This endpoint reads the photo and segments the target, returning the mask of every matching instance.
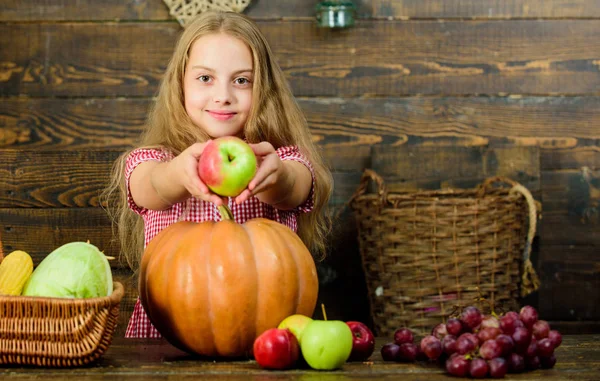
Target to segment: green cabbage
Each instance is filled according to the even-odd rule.
[[[59,247],[47,256],[36,268],[25,285],[22,295],[27,296],[61,297],[68,298],[83,298],[102,297],[111,295],[113,291],[113,284],[111,268],[105,255],[94,245],[83,242],[72,242]]]

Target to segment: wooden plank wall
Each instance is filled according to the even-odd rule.
[[[357,0],[359,20],[354,28],[336,31],[316,29],[313,11],[316,0],[255,0],[245,12],[257,20],[270,43],[332,168],[336,182],[331,207],[339,211],[355,191],[363,169],[372,165],[372,148],[398,147],[398,152],[421,152],[420,159],[397,167],[396,177],[405,177],[413,168],[424,168],[425,174],[415,169],[412,180],[427,176],[429,186],[451,184],[457,167],[475,168],[493,155],[496,167],[528,185],[544,206],[534,254],[535,266],[542,279],[542,288],[529,299],[547,320],[569,322],[562,325],[572,331],[597,330],[600,317],[600,40],[600,0]],[[105,186],[111,162],[137,137],[180,30],[161,0],[82,0],[75,2],[64,0],[1,1],[0,7],[0,226],[5,253],[19,248],[31,252],[37,263],[56,246],[74,240],[91,240],[108,253],[117,254],[108,219],[98,204],[98,192]],[[346,208],[335,225],[330,256],[319,268],[322,301],[336,318],[368,321],[368,302],[351,214]],[[128,313],[135,297],[135,281],[124,265],[115,262],[115,274],[127,284],[129,292],[123,307]],[[425,184],[418,181],[403,184],[411,188]],[[479,176],[491,175],[494,171],[482,171]]]

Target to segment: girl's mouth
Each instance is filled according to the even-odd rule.
[[[221,121],[228,120],[232,118],[237,114],[233,112],[215,111],[210,111],[210,110],[206,112],[208,112],[210,116],[211,116],[216,119]]]

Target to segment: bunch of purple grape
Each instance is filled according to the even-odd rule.
[[[394,342],[386,344],[380,349],[384,361],[398,361],[411,362],[417,360],[440,360],[451,375],[462,377],[485,378],[489,376],[493,378],[503,378],[506,373],[517,373],[540,368],[552,368],[556,362],[554,351],[562,343],[562,336],[557,330],[551,330],[547,321],[539,320],[537,310],[530,306],[523,307],[519,313],[511,311],[499,317],[492,315],[483,315],[477,307],[470,306],[463,309],[459,317],[451,319],[434,327],[430,335],[423,337],[418,347],[414,342],[414,335],[409,328],[399,328],[394,335]]]

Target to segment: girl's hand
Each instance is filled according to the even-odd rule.
[[[237,196],[235,200],[238,205],[253,196],[270,189],[283,181],[287,181],[288,174],[284,165],[273,146],[267,142],[262,142],[257,144],[250,144],[257,158],[258,164],[258,168],[257,172],[244,191]]]
[[[196,143],[187,148],[171,161],[169,169],[177,173],[182,186],[193,196],[199,199],[213,203],[218,206],[226,204],[227,199],[213,193],[209,189],[201,180],[198,173],[198,161],[207,143]]]

